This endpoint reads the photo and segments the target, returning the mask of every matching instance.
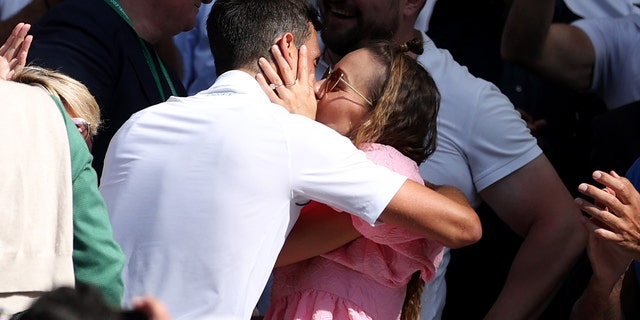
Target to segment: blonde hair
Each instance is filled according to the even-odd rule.
[[[81,117],[90,124],[90,136],[96,135],[101,122],[100,108],[97,102],[86,86],[74,79],[62,73],[48,69],[36,66],[25,66],[12,77],[13,81],[31,85],[38,85],[42,87],[52,95],[59,97],[70,117]]]

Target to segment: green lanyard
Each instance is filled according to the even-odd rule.
[[[158,71],[152,57],[147,45],[144,40],[137,36],[143,50],[143,53],[154,78],[156,85],[164,102],[168,98],[165,94],[159,75]],[[135,32],[131,21],[117,0],[104,0],[107,4],[111,6],[127,23]],[[176,91],[167,71],[162,61],[154,49],[154,53],[164,77],[173,95],[177,95]]]

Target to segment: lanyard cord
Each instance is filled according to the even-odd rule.
[[[148,47],[144,40],[139,37],[136,33],[138,39],[143,50],[143,53],[154,79],[159,92],[163,100],[166,101],[168,97],[166,95],[161,82],[159,74]],[[104,0],[107,4],[115,10],[131,28],[135,30],[129,18],[117,0]],[[153,50],[157,61],[165,80],[167,83],[173,95],[177,95],[175,88],[164,65],[162,61],[158,55],[157,51]]]

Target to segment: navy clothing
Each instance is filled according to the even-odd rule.
[[[28,58],[28,62],[65,73],[85,84],[100,105],[104,125],[95,138],[92,152],[94,156],[93,165],[100,177],[104,158],[109,142],[121,125],[134,113],[144,108],[165,101],[158,89],[150,68],[145,58],[141,44],[134,30],[103,0],[66,0],[50,9],[31,30],[35,40],[31,47]],[[175,72],[168,70],[177,95],[186,97],[186,92],[179,78]],[[161,72],[159,72],[167,99],[171,92]],[[145,43],[154,57],[152,45]],[[160,63],[154,58],[154,64]]]

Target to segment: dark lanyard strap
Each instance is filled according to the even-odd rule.
[[[167,100],[168,97],[166,95],[163,86],[162,86],[159,74],[148,47],[145,41],[139,37],[136,32],[136,35],[142,47],[144,56],[151,71],[157,87],[161,96],[163,100]],[[135,33],[135,30],[129,18],[117,0],[104,0],[109,6],[113,8],[134,31]],[[173,95],[177,95],[175,88],[167,71],[162,61],[155,50],[153,50],[157,61],[163,75]]]

